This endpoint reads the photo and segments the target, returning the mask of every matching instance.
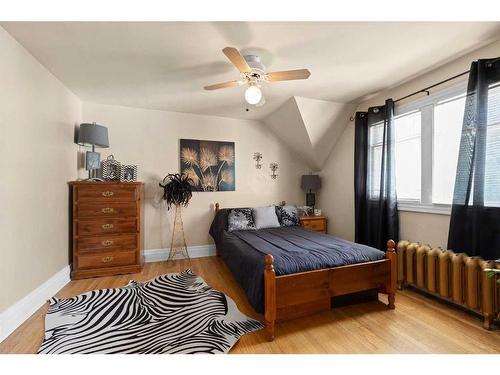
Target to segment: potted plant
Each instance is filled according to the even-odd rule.
[[[181,254],[189,259],[189,257],[183,228],[183,224],[181,212],[181,207],[187,207],[192,197],[192,188],[193,180],[186,174],[182,173],[182,174],[177,173],[175,174],[168,174],[159,185],[163,190],[163,194],[162,199],[166,201],[167,208],[169,211],[173,204],[175,208],[175,213],[174,224],[169,255],[167,261],[174,259],[177,254]]]
[[[487,273],[488,278],[489,277],[493,277],[498,274],[500,274],[500,269],[496,269],[488,268],[483,270]],[[495,281],[498,283],[500,283],[500,277]],[[497,260],[496,262],[498,262]]]

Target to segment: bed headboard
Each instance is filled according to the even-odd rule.
[[[217,201],[214,206],[215,206],[215,212],[217,213],[221,208],[219,203]],[[279,203],[280,206],[285,206],[286,204],[286,200],[285,202],[284,200]]]

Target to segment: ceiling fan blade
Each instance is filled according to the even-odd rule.
[[[295,70],[283,71],[273,72],[267,73],[267,79],[270,81],[277,81],[292,80],[305,79],[309,78],[310,74],[311,74],[309,70],[307,69],[299,69]]]
[[[231,81],[220,83],[207,86],[204,87],[205,90],[215,90],[223,88],[234,87],[239,86],[239,81],[233,80],[235,81]]]
[[[251,72],[251,68],[250,67],[244,58],[236,48],[230,47],[225,47],[222,51],[228,58],[235,67],[242,73],[247,73]]]

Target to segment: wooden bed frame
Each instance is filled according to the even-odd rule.
[[[265,302],[265,311],[264,316],[268,341],[273,341],[275,335],[275,323],[304,316],[331,309],[331,297],[378,288],[380,293],[388,294],[388,309],[395,309],[395,296],[397,285],[397,261],[394,241],[390,239],[387,243],[386,259],[368,262],[298,273],[276,276],[273,264],[273,256],[269,254],[265,256],[264,286]],[[220,209],[219,203],[215,203],[216,212]]]

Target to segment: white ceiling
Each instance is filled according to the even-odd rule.
[[[500,23],[465,23],[313,22],[236,22],[232,23],[208,22],[117,23],[53,22],[5,22],[0,24],[57,77],[84,101],[239,118],[263,119],[293,96],[335,101],[341,103],[350,102],[401,82],[500,38]],[[234,46],[243,52],[260,55],[268,71],[307,68],[312,72],[310,80],[267,84],[264,89],[267,101],[266,106],[245,111],[242,87],[207,92],[201,88],[206,85],[239,78],[238,73],[220,51],[226,46]]]

